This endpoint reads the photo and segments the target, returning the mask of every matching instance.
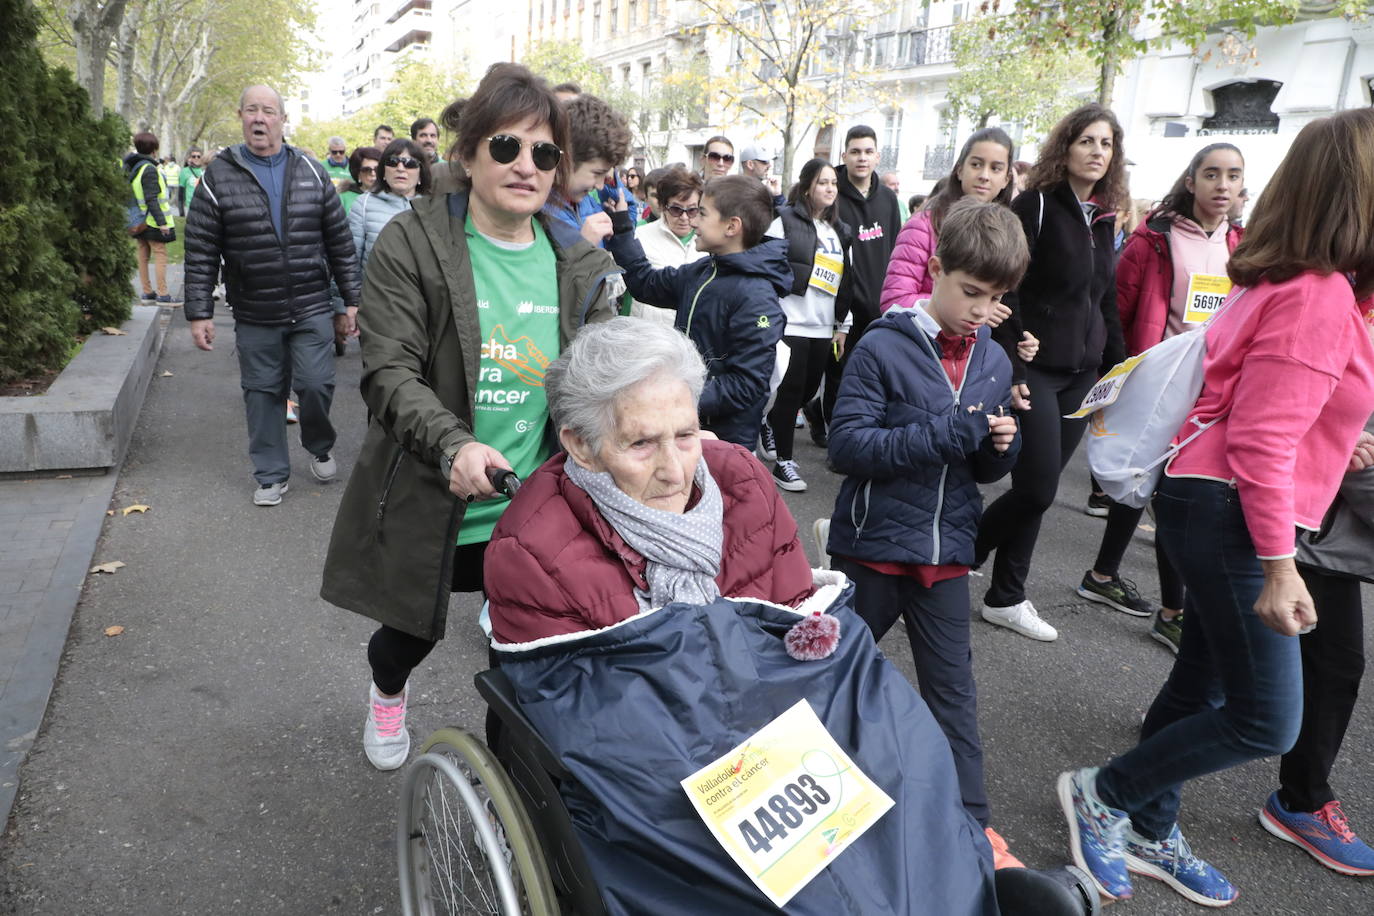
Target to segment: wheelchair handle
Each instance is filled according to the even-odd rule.
[[[489,481],[498,494],[504,495],[509,498],[514,498],[522,483],[513,470],[495,467],[488,467],[485,472]]]

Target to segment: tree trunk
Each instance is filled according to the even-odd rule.
[[[1121,22],[1120,14],[1114,10],[1109,10],[1103,17],[1102,47],[1098,83],[1098,101],[1101,105],[1110,107],[1118,65],[1119,55],[1118,39]]]
[[[115,45],[116,50],[117,70],[116,110],[132,125],[134,121],[134,94],[135,68],[138,50],[138,36],[141,23],[142,9],[137,8],[129,12],[121,23]]]
[[[783,129],[783,158],[780,179],[780,184],[785,189],[790,186],[794,159],[793,139],[796,113],[794,88],[789,86],[789,94],[787,99]]]
[[[121,23],[128,0],[78,0],[69,11],[68,18],[72,29],[77,61],[77,83],[88,91],[93,117],[100,119],[104,113],[104,93],[106,60],[110,45]]]

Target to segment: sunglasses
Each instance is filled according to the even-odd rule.
[[[685,208],[675,205],[669,205],[666,209],[669,214],[676,218],[686,217],[689,219],[695,219],[701,214],[701,207],[695,207]]]
[[[732,154],[724,154],[713,151],[706,154],[706,158],[713,162],[722,162],[728,165],[732,164],[736,161],[736,157]]]
[[[487,138],[489,153],[494,161],[500,164],[509,164],[518,157],[524,144],[520,138],[510,135],[501,134]],[[558,166],[562,156],[562,151],[556,144],[546,141],[536,141],[531,146],[532,161],[539,171],[552,171]]]
[[[407,156],[406,157],[392,156],[387,159],[384,164],[387,167],[399,167],[407,169],[418,169],[420,166],[420,161],[414,158]]]
[[[329,152],[332,155],[342,155],[346,154],[346,150],[342,149],[330,149]]]
[[[359,169],[360,174],[375,174],[378,169],[374,166],[364,166]]]

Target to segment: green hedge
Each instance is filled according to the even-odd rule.
[[[66,69],[49,69],[36,46],[37,18],[29,0],[0,0],[0,61],[0,122],[10,128],[0,133],[0,383],[64,365],[76,335],[96,327],[121,324],[131,313],[132,295],[129,280],[135,264],[124,227],[127,192],[119,159],[128,146],[129,130],[121,118],[111,114],[96,122],[91,116],[88,98]]]

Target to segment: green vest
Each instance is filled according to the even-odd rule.
[[[160,228],[149,212],[148,202],[145,197],[142,181],[144,170],[151,167],[151,163],[144,162],[136,171],[131,181],[134,198],[140,211],[144,216],[144,222],[151,227]],[[154,169],[158,177],[158,188],[157,203],[166,221],[165,226],[169,227],[173,226],[167,183],[160,169]]]

